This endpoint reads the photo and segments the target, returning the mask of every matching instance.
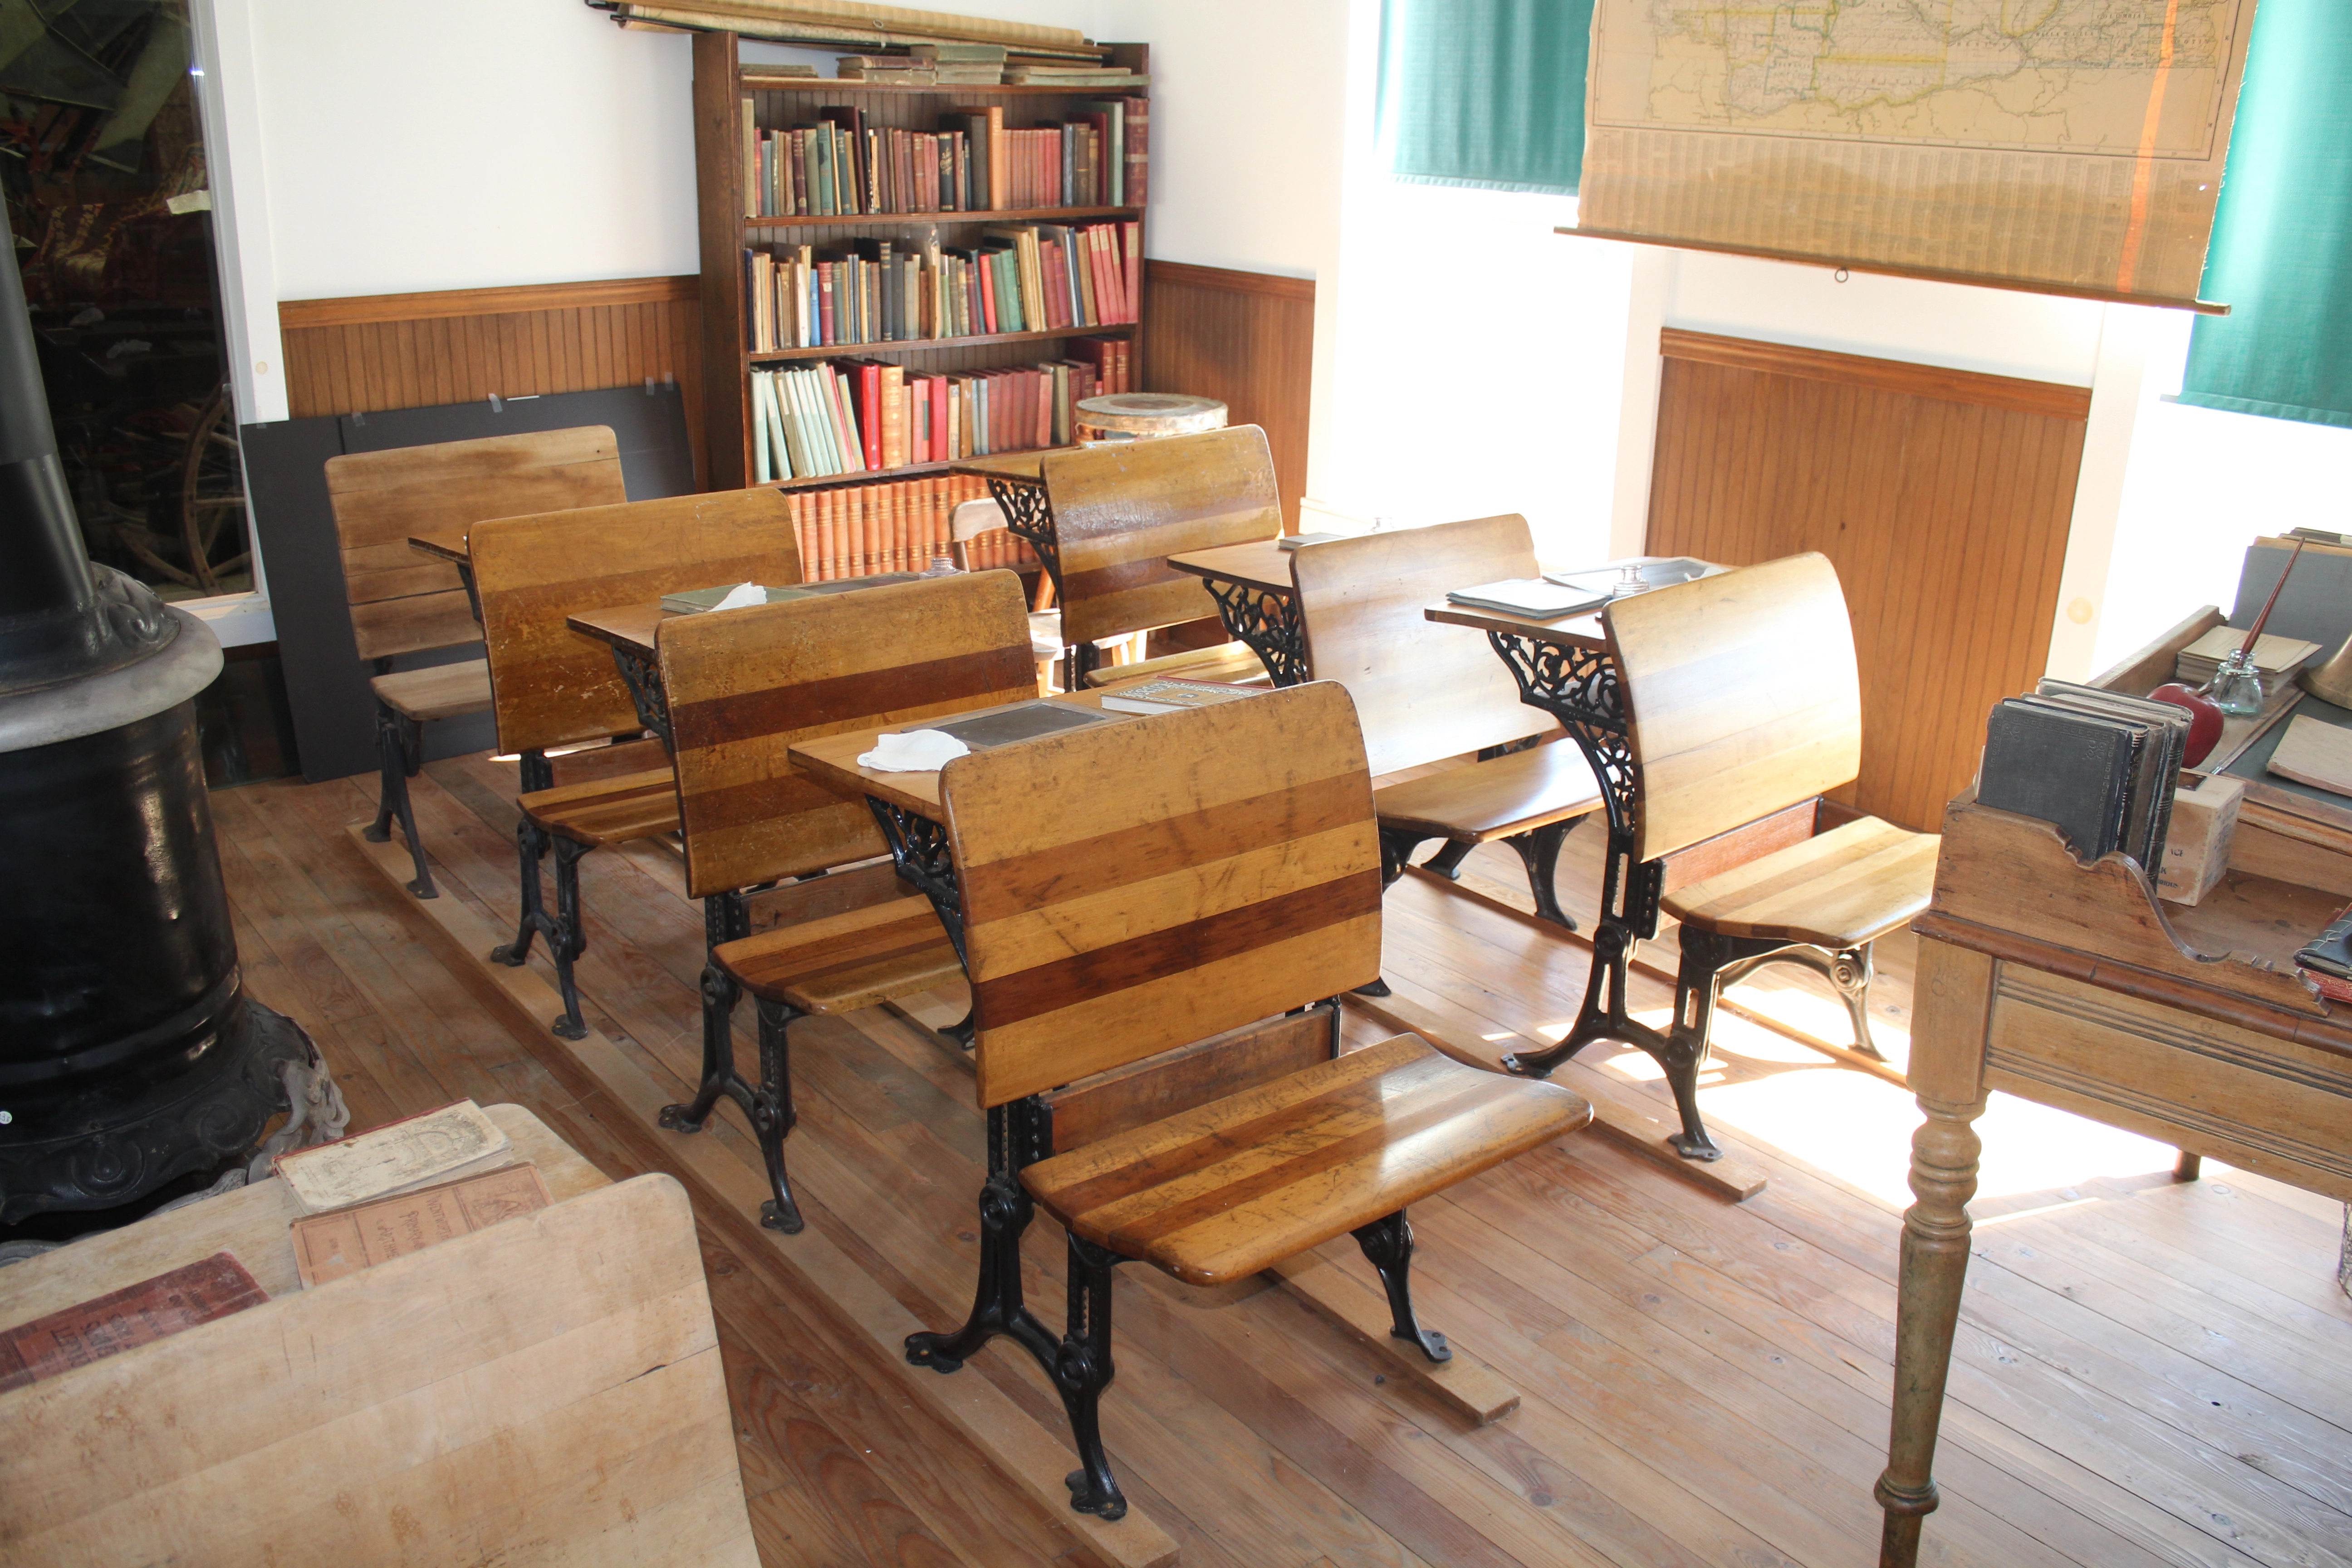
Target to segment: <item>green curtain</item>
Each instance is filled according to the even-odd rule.
[[[2228,318],[2200,317],[2194,324],[2181,403],[2334,426],[2352,426],[2352,6],[2344,0],[2260,0],[2201,293],[2233,307]]]
[[[1578,191],[1584,139],[1585,88],[1593,0],[1384,0],[1377,124],[1383,162],[1393,176],[1419,183],[1568,194]]]

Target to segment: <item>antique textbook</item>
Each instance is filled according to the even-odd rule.
[[[549,1206],[550,1196],[535,1165],[523,1162],[482,1174],[409,1191],[353,1206],[297,1218],[289,1227],[299,1276],[306,1289],[509,1218]]]
[[[273,1166],[305,1213],[317,1213],[509,1163],[509,1142],[505,1132],[469,1100],[329,1144],[278,1156]]]

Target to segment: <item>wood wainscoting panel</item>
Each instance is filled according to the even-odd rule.
[[[1150,324],[1141,384],[1143,389],[1217,398],[1228,405],[1230,423],[1260,425],[1268,438],[1285,522],[1295,529],[1306,474],[1316,286],[1312,280],[1149,259],[1145,274],[1145,319]]]
[[[291,417],[330,416],[614,387],[673,379],[681,386],[698,475],[709,472],[702,443],[698,277],[686,276],[290,301],[279,305]]]
[[[1947,802],[1974,776],[1988,711],[2001,698],[2028,689],[2044,670],[2087,416],[2087,389],[1668,330],[1662,332],[1663,370],[1646,550],[1747,565],[1811,549],[1836,564],[1853,620],[1863,690],[1864,738],[1860,776],[1834,797],[1908,828],[1934,831]]]

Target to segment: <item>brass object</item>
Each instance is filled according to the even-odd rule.
[[[2352,708],[2352,637],[2347,637],[2345,643],[2323,664],[2306,667],[2298,673],[2297,679],[2306,691],[2339,707]]]

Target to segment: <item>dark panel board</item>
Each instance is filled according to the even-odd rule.
[[[693,492],[694,476],[683,403],[675,384],[504,399],[496,409],[488,402],[243,426],[246,467],[304,775],[314,783],[375,768],[374,703],[366,687],[370,670],[356,650],[322,464],[335,455],[600,424],[615,431],[629,499],[647,500]],[[495,737],[488,714],[426,726],[427,758],[462,754],[488,747]],[[411,669],[480,656],[478,644],[401,657],[395,667]]]

